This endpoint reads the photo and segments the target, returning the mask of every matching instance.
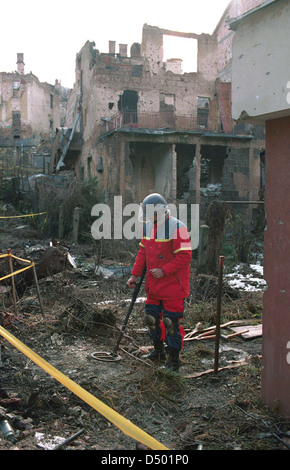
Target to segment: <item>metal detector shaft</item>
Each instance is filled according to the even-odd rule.
[[[121,340],[123,336],[130,316],[132,311],[139,292],[144,278],[146,273],[146,268],[144,268],[144,269],[138,283],[137,283],[135,288],[134,289],[132,297],[128,311],[123,324],[116,343],[112,352],[112,355],[115,356],[119,347]]]

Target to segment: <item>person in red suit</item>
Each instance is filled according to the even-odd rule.
[[[145,284],[146,297],[145,306],[145,321],[149,328],[150,334],[154,347],[153,351],[145,357],[151,360],[158,360],[166,359],[165,343],[167,344],[168,358],[165,368],[174,371],[178,371],[180,363],[179,356],[183,346],[184,330],[180,322],[184,312],[184,300],[189,294],[190,272],[190,265],[192,254],[191,242],[187,226],[176,218],[171,216],[166,200],[159,193],[154,193],[147,196],[141,204],[141,213],[144,224],[142,238],[130,278],[127,283],[129,287],[134,288],[145,267],[147,270]]]

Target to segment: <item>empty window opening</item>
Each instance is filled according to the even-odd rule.
[[[101,155],[99,158],[99,161],[97,169],[98,172],[101,173],[103,172],[103,159]]]
[[[208,128],[209,107],[209,98],[202,97],[198,97],[197,100],[197,122],[198,126],[206,128],[207,126]]]
[[[92,177],[92,158],[91,156],[87,158],[87,173],[88,179],[91,179]]]
[[[171,94],[165,94],[164,97],[164,104],[168,106],[174,106],[175,100],[175,96]]]
[[[137,111],[137,109],[138,95],[136,91],[130,90],[125,90],[121,96],[120,95],[120,99],[118,103],[118,109],[121,111]]]
[[[12,111],[12,123],[13,127],[20,127],[21,125],[21,115],[19,111]]]
[[[20,97],[20,82],[13,82],[13,86],[12,84],[13,90],[13,97]]]
[[[118,102],[118,107],[119,111],[121,111],[123,115],[123,120],[124,124],[136,123],[137,121],[137,112],[138,94],[136,91],[132,90],[125,90],[121,96]]]
[[[166,62],[166,66],[167,70],[170,70],[175,73],[184,73],[197,72],[197,57],[198,43],[196,39],[172,36],[167,35],[163,35],[163,61]]]
[[[175,126],[175,95],[170,94],[160,93],[160,117],[162,117],[161,122],[161,127],[174,128]]]
[[[260,199],[264,200],[265,186],[265,176],[266,166],[265,151],[262,151],[260,154]]]
[[[213,190],[216,188],[217,190],[221,190],[222,184],[223,171],[224,161],[227,156],[226,152],[226,148],[222,146],[217,146],[201,145],[201,152],[202,156],[201,161],[201,167],[200,184],[201,188],[205,188]]]
[[[193,162],[195,157],[196,147],[195,145],[183,144],[177,144],[175,149],[177,156],[177,199],[187,199],[190,194],[190,181],[193,177]]]

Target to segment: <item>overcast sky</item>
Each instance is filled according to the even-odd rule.
[[[17,53],[24,53],[25,73],[31,72],[38,77],[40,81],[54,84],[56,79],[60,80],[63,86],[72,88],[75,80],[75,57],[87,40],[94,41],[98,50],[107,53],[109,40],[116,41],[116,53],[119,49],[119,44],[128,44],[128,54],[132,43],[142,41],[142,29],[144,24],[182,32],[207,33],[211,34],[229,3],[229,0],[102,0],[50,0],[46,2],[38,0],[14,0],[10,2],[2,2],[1,13],[0,42],[1,46],[0,63],[0,72],[12,72],[16,70]],[[172,52],[172,57],[176,58],[176,53]]]

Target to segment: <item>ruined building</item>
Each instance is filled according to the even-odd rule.
[[[36,156],[42,153],[43,149],[37,150],[43,142],[47,143],[47,148],[48,158],[50,155],[50,139],[55,133],[55,129],[60,126],[60,85],[57,81],[55,86],[45,83],[41,83],[36,76],[31,73],[25,74],[24,54],[18,52],[17,57],[17,71],[10,73],[0,72],[0,157],[3,165],[9,167],[14,163],[19,161],[23,164],[30,160],[33,152]]]
[[[80,180],[97,176],[106,201],[115,195],[122,195],[124,202],[138,202],[151,191],[158,191],[172,202],[182,201],[201,204],[202,213],[212,199],[218,197],[225,201],[259,201],[261,192],[262,172],[261,156],[264,150],[264,127],[236,123],[231,116],[231,46],[233,33],[227,25],[228,17],[234,17],[262,1],[240,1],[232,0],[212,35],[176,32],[145,24],[143,28],[142,43],[134,43],[128,52],[128,46],[120,43],[118,52],[114,41],[109,41],[109,53],[100,53],[93,42],[87,42],[76,56],[76,80],[68,102],[66,128],[57,136],[63,143],[56,146],[51,162],[51,173],[64,169],[73,169]],[[169,37],[185,39],[192,42],[196,69],[189,72],[183,72],[181,59],[174,57],[168,60],[164,60],[164,40]],[[241,207],[250,215],[256,204],[241,203]]]

